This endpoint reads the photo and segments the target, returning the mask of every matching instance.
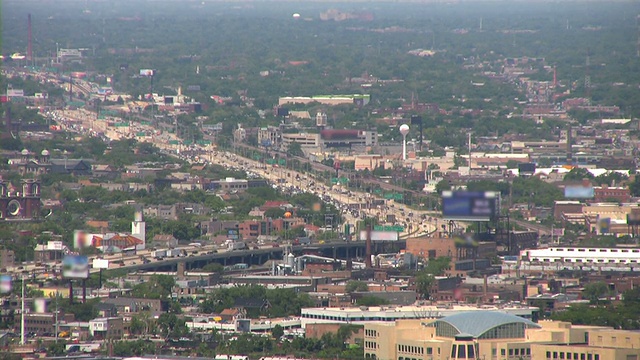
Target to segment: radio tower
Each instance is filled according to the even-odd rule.
[[[587,48],[587,52],[585,66],[585,76],[584,83],[586,98],[590,100],[591,76],[590,78],[590,50],[591,49]]]
[[[28,14],[28,43],[27,54],[27,58],[28,62],[33,60],[32,55],[32,29],[31,14]]]

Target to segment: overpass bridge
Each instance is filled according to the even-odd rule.
[[[149,271],[177,271],[178,263],[184,263],[186,270],[201,268],[210,263],[219,263],[225,266],[243,263],[251,265],[261,265],[270,260],[281,260],[286,256],[285,251],[291,249],[292,253],[297,256],[308,254],[322,256],[335,259],[364,258],[366,251],[366,241],[352,241],[350,242],[335,242],[323,244],[303,245],[239,250],[202,254],[191,254],[187,256],[152,261],[146,264],[142,263],[128,264],[111,270],[124,269],[132,271],[138,270]],[[372,242],[372,254],[396,252],[406,247],[406,239],[392,242]]]

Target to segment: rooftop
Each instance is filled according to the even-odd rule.
[[[447,316],[434,322],[434,324],[441,323],[447,323],[452,326],[458,331],[458,335],[463,334],[467,334],[477,338],[482,336],[490,330],[502,325],[513,324],[521,324],[528,328],[540,328],[540,325],[521,317],[500,312],[491,311],[481,312],[465,312],[453,315]]]

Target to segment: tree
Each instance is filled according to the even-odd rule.
[[[583,290],[583,294],[584,298],[589,300],[591,304],[597,304],[600,298],[608,293],[608,287],[606,283],[601,281],[596,282],[585,285]]]
[[[439,182],[436,185],[435,189],[438,194],[442,194],[443,191],[448,191],[452,189],[451,185],[448,180],[444,179]]]
[[[209,263],[202,268],[202,271],[206,272],[217,273],[221,273],[224,271],[224,267],[222,264],[218,263]]]
[[[518,166],[519,162],[515,160],[508,160],[506,164],[507,169],[514,169],[518,168]]]
[[[134,297],[154,299],[166,299],[170,295],[175,284],[175,278],[167,275],[152,275],[148,282],[137,284],[132,288],[132,294]]]
[[[156,352],[155,344],[148,340],[138,340],[136,341],[118,341],[113,344],[113,355],[118,356],[140,356],[148,354],[155,354]]]
[[[63,355],[66,351],[66,344],[68,344],[64,341],[60,341],[58,342],[54,342],[49,344],[47,347],[46,351],[48,356],[59,356]]]
[[[583,168],[575,167],[568,173],[564,176],[563,181],[581,181],[584,179],[594,179],[594,177],[587,169]]]
[[[423,270],[418,273],[416,277],[416,291],[420,296],[421,298],[426,299],[430,299],[430,291],[432,287],[435,282],[435,279],[433,275],[428,273]]]
[[[439,257],[437,258],[428,260],[425,268],[421,271],[434,276],[440,276],[444,275],[446,270],[450,269],[451,258],[447,257]]]
[[[273,338],[277,340],[278,340],[284,336],[284,330],[282,326],[278,324],[273,327],[271,333]]]
[[[346,284],[345,291],[345,292],[349,293],[356,292],[367,292],[369,291],[367,283],[362,281],[357,281],[353,280],[355,281],[350,281]]]
[[[157,324],[160,329],[165,337],[177,339],[185,335],[189,332],[184,319],[178,318],[176,314],[170,313],[163,313],[158,317]]]
[[[289,156],[293,156],[304,157],[305,155],[303,150],[302,149],[300,144],[295,141],[288,145],[287,153]]]
[[[635,175],[634,178],[633,182],[629,183],[629,187],[631,194],[631,195],[635,197],[640,196],[640,175]]]

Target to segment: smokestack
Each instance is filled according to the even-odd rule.
[[[485,302],[487,301],[488,285],[488,279],[487,275],[484,275],[484,279],[483,294],[483,301]]]
[[[31,14],[28,14],[28,43],[27,54],[27,58],[28,62],[33,60],[32,53],[32,29]]]
[[[554,88],[557,88],[557,68],[554,64],[553,75],[553,84]]]

